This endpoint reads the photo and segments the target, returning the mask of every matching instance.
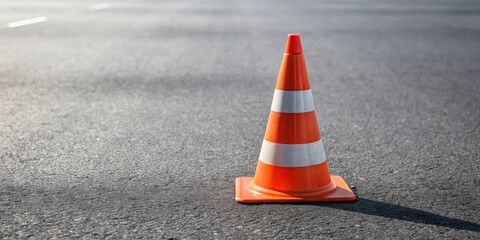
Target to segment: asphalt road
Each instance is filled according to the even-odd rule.
[[[148,238],[197,239],[311,239],[480,239],[480,4],[476,1],[302,1],[297,3],[281,1],[114,1],[107,3],[96,1],[0,1],[0,237],[7,239],[83,238],[88,239]],[[234,201],[234,181],[237,176],[253,176],[261,145],[287,33],[301,33],[319,123],[331,173],[341,175],[357,190],[359,201],[347,203],[241,205]]]

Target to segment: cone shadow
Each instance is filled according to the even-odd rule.
[[[352,212],[362,213],[364,214],[408,221],[413,222],[433,225],[463,230],[467,230],[476,232],[480,232],[480,224],[458,219],[447,217],[421,210],[401,206],[362,198],[358,198],[357,202],[337,203],[313,203],[312,205],[327,207]]]

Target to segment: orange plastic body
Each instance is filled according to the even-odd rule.
[[[281,143],[288,144],[297,144],[308,143],[320,140],[321,136],[318,127],[316,115],[314,111],[311,112],[291,114],[292,113],[280,113],[271,111],[270,114],[265,135],[265,139],[271,142]]]
[[[255,177],[252,181],[251,187],[261,191],[261,189],[266,190],[280,191],[286,194],[302,196],[303,195],[307,196],[312,195],[320,195],[330,191],[335,187],[330,180],[327,162],[307,167],[287,167],[275,166],[264,163],[262,161],[258,161]]]
[[[310,89],[310,85],[305,61],[303,54],[289,54],[285,53],[283,57],[282,63],[279,72],[277,80],[276,89],[280,90],[284,90],[297,91],[306,90]],[[295,69],[295,72],[290,70]]]
[[[285,53],[290,54],[299,54],[303,53],[300,37],[300,35],[298,34],[289,34],[288,39],[287,37],[287,42],[285,50]]]

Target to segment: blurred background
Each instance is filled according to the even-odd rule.
[[[70,1],[50,0],[0,1],[0,237],[7,239],[36,238],[81,238],[259,239],[359,238],[364,239],[480,239],[479,163],[480,142],[480,2],[467,0],[415,1],[346,0],[298,1]],[[258,158],[286,38],[289,33],[300,33],[323,140],[331,173],[341,175],[357,189],[358,202],[333,204],[243,205],[234,202],[234,181],[237,176],[253,176]]]

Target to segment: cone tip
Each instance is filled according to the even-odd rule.
[[[287,40],[285,51],[285,53],[290,54],[299,54],[303,53],[302,47],[301,44],[300,35],[298,34],[289,34]]]

